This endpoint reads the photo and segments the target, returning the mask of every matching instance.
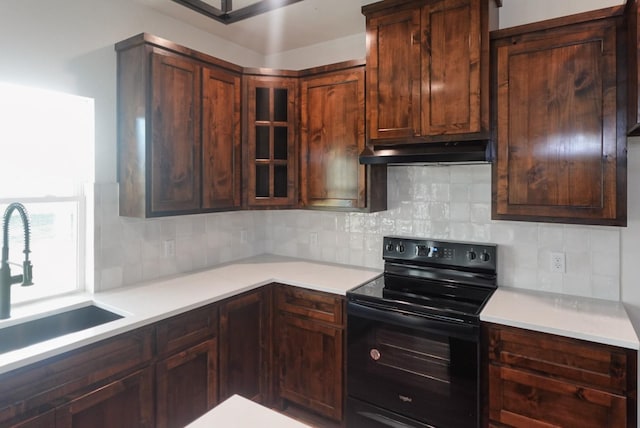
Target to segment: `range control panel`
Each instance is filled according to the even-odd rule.
[[[497,266],[497,245],[493,244],[460,241],[438,240],[431,239],[394,236],[386,236],[383,240],[383,258],[387,261],[412,261],[419,264],[433,264],[458,267],[480,268],[495,271]]]

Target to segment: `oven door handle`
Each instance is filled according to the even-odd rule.
[[[367,301],[367,305],[352,301],[348,301],[347,306],[347,316],[353,316],[361,318],[429,332],[441,335],[447,335],[458,338],[475,342],[479,342],[479,326],[465,323],[461,321],[453,320],[446,321],[425,315],[405,311],[395,308],[382,305],[373,304]]]

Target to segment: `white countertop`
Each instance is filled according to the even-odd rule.
[[[310,426],[306,425],[270,409],[269,409],[238,395],[233,395],[223,402],[190,424],[185,428],[207,428],[214,427],[237,428],[264,427],[291,428],[310,428]]]
[[[276,282],[342,295],[351,289],[367,282],[379,275],[381,271],[377,270],[316,262],[271,255],[261,255],[204,271],[167,278],[95,294],[88,293],[44,301],[27,307],[12,308],[12,319],[0,321],[0,329],[45,314],[60,312],[65,309],[93,304],[125,316],[124,318],[91,328],[2,354],[0,354],[0,374],[143,326],[234,295],[271,283]]]
[[[522,328],[631,349],[638,350],[640,346],[638,338],[622,303],[596,299],[500,287],[495,292],[481,313],[480,318],[484,321]]]
[[[12,308],[12,319],[0,321],[0,329],[29,319],[75,307],[92,304],[122,314],[124,318],[17,350],[0,354],[0,374],[158,321],[187,311],[270,283],[277,282],[342,295],[351,289],[367,282],[379,275],[382,271],[269,255],[262,255],[199,272],[172,277],[94,294],[87,293],[53,299],[22,307]],[[640,344],[625,310],[621,303],[547,293],[531,292],[501,287],[494,294],[481,313],[481,320],[623,347],[638,350]]]

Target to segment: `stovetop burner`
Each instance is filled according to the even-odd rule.
[[[383,255],[385,262],[384,274],[372,281],[347,293],[348,300],[364,302],[378,307],[424,315],[448,321],[477,324],[480,312],[497,286],[497,276],[496,272],[497,250],[496,245],[475,243],[400,237],[385,237]]]

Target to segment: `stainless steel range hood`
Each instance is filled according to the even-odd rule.
[[[367,146],[359,156],[359,163],[364,164],[454,164],[487,163],[494,159],[493,147],[489,140],[476,140],[474,141],[448,142],[433,142],[372,146]]]

